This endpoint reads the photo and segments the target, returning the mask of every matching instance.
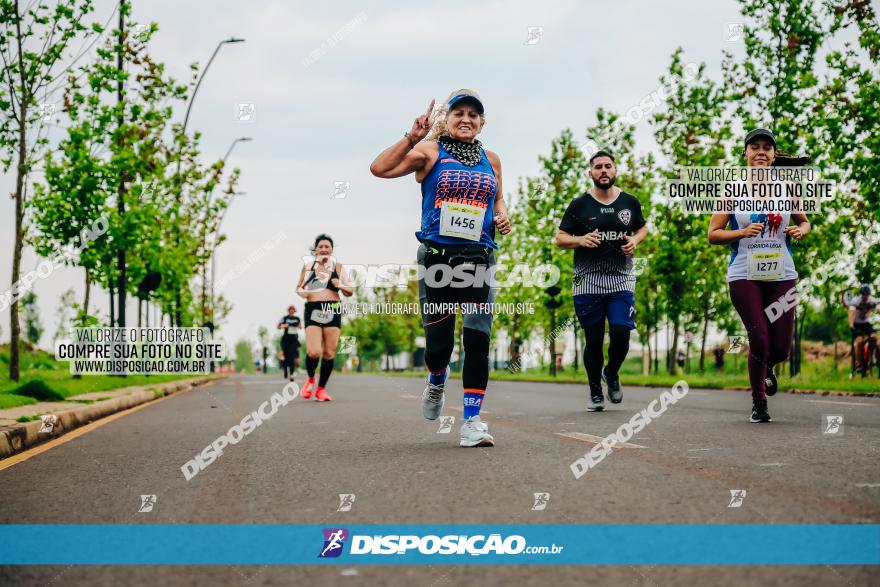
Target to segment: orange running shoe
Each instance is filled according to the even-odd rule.
[[[315,378],[308,378],[302,388],[301,393],[301,397],[304,399],[309,399],[312,394],[312,389],[315,385]]]
[[[318,387],[315,396],[316,400],[321,401],[332,401],[332,397],[328,395],[323,387]]]

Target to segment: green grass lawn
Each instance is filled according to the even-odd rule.
[[[724,371],[714,370],[714,362],[707,360],[705,373],[699,373],[698,359],[692,356],[689,373],[687,369],[676,375],[670,375],[662,370],[663,364],[661,357],[661,374],[641,375],[641,357],[629,357],[621,368],[621,384],[626,385],[648,385],[671,386],[678,380],[685,380],[690,387],[715,388],[749,388],[745,354],[734,359],[733,355],[726,355]],[[801,374],[789,378],[787,362],[783,367],[778,378],[780,391],[810,390],[821,391],[844,391],[856,393],[880,393],[880,380],[873,378],[863,379],[859,377],[849,380],[849,365],[838,365],[836,370],[832,359],[816,361],[803,361]],[[523,372],[511,373],[506,370],[490,370],[490,380],[577,383],[586,383],[586,376],[582,363],[577,371],[569,364],[554,377],[550,375],[548,367],[529,369]],[[424,369],[390,374],[395,375],[424,376]],[[460,378],[460,372],[453,372],[452,377]]]
[[[17,382],[9,380],[9,345],[1,345],[0,350],[0,409],[35,403],[41,399],[55,401],[80,394],[97,391],[106,391],[131,386],[156,384],[193,377],[193,375],[132,375],[123,377],[106,375],[84,375],[76,380],[69,372],[69,364],[65,362],[56,362],[52,355],[41,350],[26,350],[22,347],[21,356],[21,380]]]

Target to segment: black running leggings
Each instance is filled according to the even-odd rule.
[[[601,374],[604,361],[603,350],[603,343],[605,331],[605,317],[591,325],[585,326],[586,342],[583,352],[583,359],[587,374],[592,395],[598,395],[601,391]],[[607,370],[612,376],[617,374],[629,350],[630,330],[628,326],[617,324],[610,324],[609,331],[610,342],[608,352],[608,365]]]
[[[283,336],[281,345],[284,356],[284,360],[283,364],[285,377],[295,374],[295,362],[299,349],[299,341],[292,336],[285,335]]]
[[[425,364],[429,370],[436,373],[445,369],[449,363],[454,347],[456,316],[454,312],[437,313],[427,312],[424,304],[485,304],[494,298],[489,282],[469,287],[453,287],[451,283],[441,287],[432,287],[423,276],[419,281],[420,296],[423,312],[423,323],[426,339]],[[465,393],[472,389],[481,392],[486,391],[489,375],[488,363],[492,314],[488,311],[463,315],[463,336],[464,358],[462,377]],[[424,266],[427,275],[430,267],[440,264],[454,266],[457,262],[454,254],[428,253],[428,247],[421,245],[418,255],[419,265]],[[494,256],[489,252],[485,267],[494,266]]]

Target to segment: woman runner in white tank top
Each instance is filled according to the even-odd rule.
[[[748,372],[752,391],[753,406],[750,422],[763,423],[771,421],[767,406],[767,397],[776,394],[777,384],[772,368],[787,358],[791,348],[796,302],[796,281],[798,276],[793,262],[791,244],[810,232],[810,224],[803,212],[757,211],[713,214],[708,231],[709,243],[730,245],[732,250],[727,272],[731,300],[747,331],[749,342]],[[775,136],[767,129],[757,129],[746,135],[744,156],[748,167],[771,167],[777,155]],[[770,201],[778,203],[780,197],[754,198],[747,203],[760,204]],[[777,187],[768,181],[768,188]],[[749,184],[749,192],[756,186]]]

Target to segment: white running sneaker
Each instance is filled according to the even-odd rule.
[[[460,439],[460,446],[467,447],[489,447],[494,446],[494,439],[488,432],[488,427],[487,423],[481,421],[480,416],[474,416],[464,422],[461,428]]]
[[[445,402],[445,392],[444,394],[445,382],[437,385],[430,383],[430,375],[429,375],[426,387],[422,395],[422,404],[423,416],[428,420],[435,420],[439,417]],[[448,380],[448,366],[446,376]]]

